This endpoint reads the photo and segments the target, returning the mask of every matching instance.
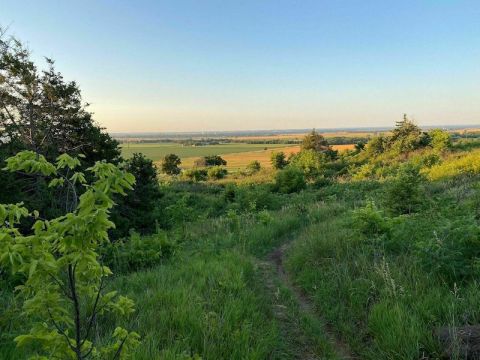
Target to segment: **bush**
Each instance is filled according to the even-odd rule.
[[[255,161],[250,162],[246,167],[247,172],[251,174],[255,173],[261,170],[261,165],[259,161],[257,160],[253,160]]]
[[[118,205],[112,211],[112,220],[117,226],[110,231],[112,238],[117,239],[123,237],[128,236],[130,230],[134,229],[142,234],[148,234],[155,231],[155,224],[158,217],[156,213],[158,200],[162,197],[157,177],[157,169],[151,160],[146,158],[143,154],[139,154],[135,153],[132,158],[127,160],[125,166],[125,170],[134,175],[136,181],[133,190],[126,190],[126,196],[117,196],[115,200]]]
[[[286,156],[284,152],[272,152],[271,157],[271,163],[273,168],[278,170],[282,169],[286,166],[288,165],[288,160],[287,162]]]
[[[290,164],[295,167],[303,171],[303,172],[307,178],[312,178],[320,174],[322,168],[326,162],[325,155],[314,150],[302,150],[302,151],[292,156],[290,160]]]
[[[410,164],[406,164],[401,166],[397,175],[389,185],[385,194],[385,201],[386,205],[394,215],[409,214],[418,210],[424,200],[423,188],[421,186],[423,182],[423,177],[419,172],[419,168]]]
[[[428,134],[430,138],[430,144],[432,148],[438,151],[443,151],[451,147],[451,141],[450,134],[440,129],[432,129]]]
[[[452,283],[469,278],[476,278],[480,273],[479,261],[480,257],[480,227],[476,224],[475,219],[465,218],[448,223],[440,229],[434,232],[432,237],[417,244],[417,254],[423,267],[429,272],[439,276],[445,281]]]
[[[227,164],[226,160],[225,160],[218,155],[212,155],[208,156],[205,156],[195,161],[195,166],[200,166],[198,167],[205,166],[226,166]]]
[[[383,212],[378,209],[373,201],[369,201],[364,207],[353,211],[353,222],[354,226],[359,232],[368,237],[373,237],[381,235],[385,233],[389,230],[388,222],[383,215]]]
[[[278,172],[275,177],[275,189],[282,193],[290,193],[297,192],[305,188],[306,186],[305,176],[301,170],[295,167],[290,166]]]
[[[281,204],[278,198],[278,196],[272,193],[270,185],[262,185],[256,184],[254,185],[240,186],[236,188],[235,195],[235,204],[239,210],[246,211],[251,211],[267,209],[276,209],[280,208]]]
[[[189,180],[198,182],[201,181],[206,181],[207,179],[208,174],[206,169],[197,169],[193,168],[195,169],[189,169],[184,171],[184,176]]]
[[[170,241],[164,233],[158,233],[153,235],[141,237],[138,233],[132,232],[130,238],[110,243],[102,249],[102,258],[104,263],[109,266],[117,272],[127,273],[154,266],[158,264],[163,259],[170,257],[174,251],[174,243]]]
[[[224,178],[227,174],[227,169],[224,168],[220,166],[215,166],[210,168],[209,168],[207,172],[209,178],[212,179],[220,179]]]

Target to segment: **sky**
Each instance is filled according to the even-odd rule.
[[[420,125],[480,124],[480,1],[428,0],[309,0],[297,1],[275,0],[175,0],[169,1],[155,0],[46,0],[38,1],[0,0],[0,25],[27,44],[38,64],[44,64],[43,56],[55,58],[57,68],[68,80],[78,81],[96,121],[113,132],[244,130],[391,126],[406,113]]]

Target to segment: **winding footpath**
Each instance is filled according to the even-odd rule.
[[[315,310],[315,306],[305,293],[294,284],[287,272],[284,266],[284,262],[285,254],[290,243],[286,243],[270,253],[265,260],[257,262],[262,272],[267,293],[272,297],[274,314],[280,325],[283,336],[295,344],[290,349],[289,355],[293,358],[309,360],[320,359],[359,359],[350,350],[347,344],[337,337],[332,329],[323,320],[320,314]],[[322,349],[322,355],[319,354],[318,344],[316,346],[302,328],[298,321],[299,318],[313,319],[322,323],[323,334],[320,335],[325,338],[325,347],[330,349]],[[291,310],[285,300],[279,295],[282,287],[290,293],[291,299],[297,305],[298,313],[295,320],[292,320]],[[332,355],[325,355],[324,352],[330,352]]]

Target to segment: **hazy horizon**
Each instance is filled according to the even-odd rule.
[[[110,132],[186,132],[314,128],[390,127],[406,113],[420,125],[471,125],[480,123],[480,25],[480,1],[409,1],[399,2],[369,1],[264,1],[227,2],[223,1],[86,1],[75,3],[49,0],[41,2],[4,0],[0,6],[0,26],[9,26],[9,33],[27,43],[39,64],[45,55],[56,60],[57,69],[68,79],[78,82],[96,120]]]

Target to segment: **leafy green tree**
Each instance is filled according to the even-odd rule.
[[[281,152],[272,152],[271,157],[271,163],[274,169],[278,169],[276,170],[282,169],[286,166],[288,165],[288,161],[286,158],[286,157],[285,153],[280,151]]]
[[[326,139],[320,134],[313,129],[310,133],[305,136],[302,142],[302,147],[301,145],[302,150],[311,150],[319,152],[325,151],[329,149],[330,149],[330,147]]]
[[[302,170],[307,178],[312,178],[320,174],[327,160],[324,154],[311,149],[309,150],[303,150],[298,153],[294,155],[290,158],[290,164],[295,167]]]
[[[157,175],[157,168],[150,159],[146,158],[144,154],[135,153],[132,157],[125,162],[124,169],[135,177],[135,185],[132,190],[126,190],[126,196],[116,196],[115,199],[117,205],[112,211],[112,218],[116,226],[111,232],[112,237],[116,239],[127,236],[130,230],[134,230],[142,234],[148,234],[156,231],[156,221],[158,215],[156,211],[158,201],[162,196],[159,185]]]
[[[182,162],[178,156],[174,154],[168,154],[163,158],[162,165],[162,172],[169,175],[176,175],[180,174],[181,170],[178,166],[182,163]]]
[[[200,159],[195,161],[195,165],[198,166],[226,166],[227,164],[226,160],[224,160],[221,156],[217,155],[212,155],[208,156],[205,156]]]
[[[125,190],[132,188],[134,177],[112,164],[99,162],[87,169],[87,173],[75,172],[80,165],[80,160],[65,154],[58,156],[55,164],[48,162],[44,156],[30,151],[23,151],[7,160],[7,170],[45,177],[51,187],[68,187],[72,193],[65,204],[68,211],[67,215],[45,220],[37,210],[31,212],[21,204],[0,205],[0,264],[23,276],[24,282],[18,289],[20,297],[23,301],[23,314],[31,320],[30,332],[14,338],[18,346],[35,345],[37,359],[57,358],[82,360],[87,358],[104,359],[118,359],[127,357],[139,343],[139,335],[119,327],[113,331],[110,344],[96,344],[93,330],[104,314],[128,315],[134,311],[134,301],[118,295],[116,291],[105,292],[105,279],[112,274],[109,268],[100,264],[97,250],[102,243],[108,242],[108,230],[115,225],[109,220],[109,212],[114,204],[112,196],[116,194],[125,194]],[[32,217],[35,221],[31,232],[23,234],[17,226],[23,218]],[[81,196],[77,196],[77,184],[85,189]],[[88,183],[86,178],[91,178],[92,182]]]
[[[430,138],[430,144],[432,148],[438,151],[443,151],[449,149],[451,146],[451,138],[449,133],[443,130],[439,129],[432,129],[428,134]]]

